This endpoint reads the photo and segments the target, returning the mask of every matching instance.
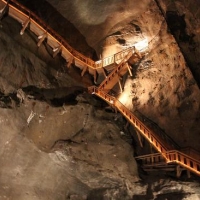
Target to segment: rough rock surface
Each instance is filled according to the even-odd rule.
[[[0,32],[0,123],[1,127],[0,136],[0,199],[28,200],[37,199],[74,199],[86,199],[90,200],[97,199],[187,199],[196,200],[200,199],[199,185],[199,179],[192,175],[191,179],[186,178],[185,174],[178,180],[173,173],[165,173],[145,174],[137,165],[133,155],[140,152],[139,145],[135,138],[135,131],[131,128],[127,130],[124,129],[125,122],[121,115],[112,112],[105,103],[93,97],[86,93],[86,87],[92,84],[91,78],[87,75],[81,78],[79,71],[75,68],[66,69],[64,61],[58,57],[52,60],[48,46],[43,45],[39,48],[36,47],[36,37],[27,30],[23,36],[19,36],[21,26],[14,20],[7,17],[2,22]],[[134,6],[131,1],[126,1],[126,4],[121,1],[99,1],[95,4],[90,1],[83,2],[77,1],[49,1],[66,17],[69,17],[85,36],[88,42],[101,53],[99,45],[102,44],[105,57],[112,49],[113,54],[131,43],[137,42],[145,37],[150,41],[149,52],[142,61],[133,67],[134,78],[128,77],[124,86],[127,95],[124,100],[123,93],[119,98],[134,111],[151,119],[167,132],[180,146],[191,145],[199,149],[199,101],[200,96],[199,89],[172,35],[168,33],[166,24],[155,2],[145,1],[135,1]],[[81,51],[86,53],[93,52],[81,42]],[[105,32],[99,33],[103,26]],[[102,8],[96,13],[96,8]],[[77,40],[72,40],[74,46]],[[68,11],[67,16],[62,13]],[[88,20],[93,16],[95,20]],[[98,23],[93,25],[87,23]]]
[[[81,78],[75,67],[66,71],[63,61],[59,58],[53,60],[44,46],[37,50],[33,35],[28,31],[21,38],[19,35],[20,25],[10,18],[5,18],[3,21],[0,34],[1,58],[0,68],[1,68],[0,86],[1,96],[0,121],[1,125],[0,158],[1,165],[0,172],[0,199],[94,199],[94,197],[101,199],[105,196],[119,199],[123,196],[126,199],[130,199],[133,194],[134,183],[139,181],[136,163],[133,156],[133,147],[122,138],[125,136],[120,134],[121,130],[119,125],[124,123],[120,117],[116,120],[116,114],[107,112],[102,109],[106,106],[98,99],[93,99],[90,95],[85,92],[87,86],[92,84],[88,77]],[[143,191],[142,186],[138,183],[138,187]]]
[[[199,57],[197,56],[199,52],[198,48],[194,49],[195,53],[189,53],[190,47],[199,45],[198,23],[199,17],[199,10],[191,7],[191,3],[177,1],[173,4],[172,1],[161,1],[161,4],[157,4],[156,1],[148,2],[135,1],[134,5],[131,0],[123,4],[123,9],[119,11],[119,5],[121,5],[121,1],[99,1],[95,4],[88,0],[87,2],[74,1],[60,2],[49,0],[50,3],[55,7],[84,34],[90,45],[98,51],[95,45],[102,45],[100,53],[105,57],[113,54],[141,40],[147,39],[149,43],[148,54],[137,64],[132,66],[134,75],[132,78],[128,78],[124,84],[124,88],[125,92],[120,95],[119,99],[132,110],[140,113],[157,125],[172,138],[180,147],[193,146],[200,151],[200,146],[196,136],[199,137],[200,109],[199,110],[200,94],[198,83]],[[167,27],[166,18],[168,16],[163,16],[161,11],[167,13],[168,10],[174,10],[178,9],[180,16],[185,12],[186,19],[185,32],[182,37],[189,37],[188,41],[180,41],[177,45],[176,36],[179,32],[181,36],[180,23],[174,25],[176,29],[174,38],[169,31],[171,26]],[[102,24],[104,30],[97,34],[93,31],[89,32],[90,29],[98,31]],[[82,10],[82,12],[73,12],[73,9],[66,13],[68,6],[72,7],[75,11]],[[196,36],[191,38],[192,32]],[[93,14],[94,9],[99,11]],[[96,16],[98,16],[98,20],[94,20]],[[91,18],[96,22],[95,26]],[[102,9],[103,15],[98,8]],[[91,42],[93,39],[98,43]],[[191,69],[194,75],[191,73]]]

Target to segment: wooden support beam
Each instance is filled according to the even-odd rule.
[[[177,164],[176,169],[176,175],[178,179],[181,175],[182,171],[182,170],[179,164],[178,166]]]
[[[39,42],[38,40],[37,46],[40,47],[40,46],[47,36],[47,33],[43,33],[45,34],[38,36]]]
[[[94,70],[94,75],[93,73],[94,78],[94,82],[96,85],[97,81],[97,70]]]
[[[71,68],[70,67],[74,60],[74,59],[73,55],[69,60],[67,64],[67,68]]]
[[[107,77],[107,76],[105,72],[105,70],[102,66],[101,70],[102,69],[103,74],[106,79]]]
[[[154,164],[154,154],[155,154],[152,150],[153,148],[151,144],[150,146],[150,150],[151,154],[149,154],[148,163],[150,164]]]
[[[22,24],[23,28],[21,29],[20,34],[21,35],[23,35],[25,30],[30,22],[30,18],[29,18],[23,23]]]
[[[87,70],[88,66],[86,65],[85,65],[81,73],[81,76],[85,76],[84,75]]]
[[[53,57],[54,59],[57,55],[62,49],[62,45],[61,45],[58,47],[53,49],[54,54],[53,52]]]
[[[187,177],[190,178],[191,178],[191,174],[189,170],[187,170]]]
[[[130,76],[132,77],[133,75],[131,71],[131,65],[130,67],[128,63],[126,63]]]
[[[124,127],[125,130],[127,130],[127,129],[130,124],[128,120],[126,124]]]
[[[118,80],[118,83],[120,88],[121,94],[123,92],[122,85],[120,80]]]
[[[118,78],[118,83],[120,88],[121,94],[123,91],[122,85],[121,81],[122,77],[118,76],[119,80]]]
[[[136,131],[140,145],[143,149],[143,144],[141,135],[136,129]]]

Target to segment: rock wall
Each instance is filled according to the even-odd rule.
[[[35,36],[27,30],[23,36],[18,35],[22,26],[8,17],[2,21],[0,35],[0,67],[1,71],[0,82],[0,123],[1,127],[0,136],[0,199],[14,199],[18,200],[37,199],[76,199],[80,200],[107,199],[181,199],[199,199],[199,180],[193,176],[189,181],[183,173],[182,179],[177,181],[174,173],[169,173],[170,177],[165,173],[157,172],[151,176],[141,171],[134,160],[133,140],[129,132],[123,129],[125,122],[121,115],[111,112],[104,103],[97,98],[93,98],[85,92],[86,87],[92,84],[88,75],[80,78],[80,72],[74,68],[66,69],[62,60],[58,57],[53,60],[48,47],[44,44],[38,50]],[[93,10],[97,6],[101,9],[91,23],[100,23],[110,21],[105,32],[99,35],[98,40],[93,40],[98,32],[93,32],[90,43],[98,48],[99,41],[104,37],[119,31],[121,33],[101,41],[105,48],[111,43],[121,48],[129,43],[143,37],[153,39],[149,47],[149,54],[137,65],[133,65],[133,78],[128,78],[124,87],[126,94],[124,103],[134,111],[138,111],[155,122],[175,139],[180,145],[192,144],[198,148],[199,100],[199,89],[173,37],[168,33],[166,24],[154,2],[136,2],[128,1],[126,5],[119,1],[98,1],[97,5],[87,1],[85,5],[79,1],[66,1],[66,7],[62,6],[64,2],[55,2],[74,16],[80,15],[77,21],[88,36],[98,25],[84,27],[79,20],[83,18],[86,20],[95,14]],[[79,9],[87,9],[90,4],[89,11],[81,14],[81,10],[74,12],[71,6],[70,12],[68,5],[72,5]],[[106,15],[100,19],[101,11]],[[122,22],[118,16],[122,17],[126,13]],[[105,5],[106,12],[101,5]],[[131,31],[135,33],[131,38]],[[96,29],[101,31],[101,26]]]
[[[106,198],[125,199],[130,199],[134,192],[135,183],[143,192],[142,186],[136,182],[138,182],[137,164],[133,156],[134,152],[132,146],[126,142],[120,128],[119,124],[124,122],[121,118],[116,121],[116,117],[114,113],[108,113],[102,109],[106,106],[98,99],[93,99],[90,95],[85,92],[87,86],[92,84],[88,76],[81,78],[80,73],[74,68],[66,69],[62,59],[58,56],[54,61],[48,51],[48,46],[43,45],[38,49],[36,46],[36,39],[32,33],[27,30],[23,36],[19,34],[21,26],[11,18],[7,17],[2,22],[0,36],[0,67],[1,71],[0,82],[0,123],[1,127],[0,136],[0,161],[1,165],[0,170],[0,199],[14,199],[18,200],[37,199],[83,199]]]

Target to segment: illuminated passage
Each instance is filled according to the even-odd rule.
[[[160,154],[164,159],[166,163],[175,163],[185,168],[198,175],[200,175],[200,155],[196,156],[185,151],[176,150],[172,145],[162,138],[157,135],[152,131],[142,122],[127,108],[119,101],[114,97],[109,95],[108,93],[116,83],[119,79],[115,77],[123,76],[128,70],[131,73],[130,69],[126,62],[136,51],[134,46],[111,56],[98,61],[94,61],[91,59],[83,55],[74,49],[59,35],[55,31],[45,24],[42,20],[29,10],[14,0],[7,1],[3,0],[0,0],[0,19],[7,13],[12,17],[22,24],[22,28],[19,34],[23,35],[27,27],[29,27],[31,31],[37,35],[38,39],[37,47],[38,47],[44,42],[42,41],[47,41],[47,44],[52,48],[53,56],[54,58],[59,52],[66,61],[69,68],[71,64],[74,64],[82,70],[81,75],[83,76],[85,72],[89,72],[94,77],[94,81],[96,81],[97,74],[104,73],[104,69],[105,69],[111,65],[115,66],[114,70],[110,73],[100,85],[99,88],[93,86],[89,88],[89,92],[98,96],[104,100],[109,104],[120,112],[153,146]]]

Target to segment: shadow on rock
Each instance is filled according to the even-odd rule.
[[[22,88],[23,92],[25,93],[27,98],[33,99],[41,101],[45,101],[51,105],[57,107],[61,106],[64,104],[68,104],[73,105],[77,104],[77,100],[76,99],[77,95],[78,95],[84,92],[85,90],[84,88],[76,86],[71,87],[53,88],[49,89],[43,88],[38,88],[34,86],[30,86]]]

